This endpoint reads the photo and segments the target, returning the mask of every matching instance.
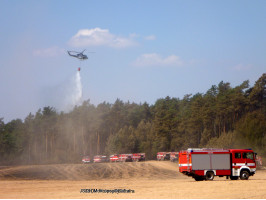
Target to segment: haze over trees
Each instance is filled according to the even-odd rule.
[[[264,73],[256,82],[254,86],[249,87],[249,81],[245,81],[236,87],[232,87],[229,83],[221,81],[217,86],[213,85],[204,93],[190,94],[186,95],[181,99],[168,96],[157,100],[154,105],[143,103],[139,104],[121,101],[117,99],[114,104],[104,102],[96,106],[91,104],[89,100],[83,102],[82,106],[76,106],[70,113],[59,113],[52,107],[45,107],[39,110],[34,114],[30,113],[24,120],[19,119],[13,120],[5,124],[2,117],[0,121],[0,164],[16,164],[69,163],[80,162],[82,155],[87,155],[123,153],[145,152],[148,159],[155,158],[157,151],[177,151],[188,148],[197,147],[228,148],[251,148],[261,155],[266,156],[266,74]]]

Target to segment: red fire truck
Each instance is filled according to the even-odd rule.
[[[132,157],[132,160],[137,162],[140,161],[145,161],[145,153],[134,153]]]
[[[173,162],[178,162],[178,152],[170,152],[170,161]]]
[[[98,155],[94,156],[94,160],[93,158],[94,163],[108,162],[107,161],[107,157],[102,155]]]
[[[121,162],[132,162],[133,161],[132,158],[132,154],[119,154],[119,156],[118,160]]]
[[[170,152],[158,152],[157,155],[157,160],[159,161],[166,160],[170,160]]]
[[[222,176],[230,177],[231,180],[236,180],[240,177],[241,180],[247,180],[249,177],[254,175],[256,171],[256,164],[255,160],[256,154],[250,149],[204,149],[190,149],[184,150],[179,152],[179,172],[192,177],[197,181],[208,180],[213,180],[215,176],[224,177]]]
[[[113,154],[115,155],[110,155],[109,159],[111,163],[112,162],[118,162],[119,160],[119,155],[117,154]]]
[[[90,156],[83,156],[82,161],[85,165],[85,163],[90,163]]]

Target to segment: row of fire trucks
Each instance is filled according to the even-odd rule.
[[[132,154],[118,154],[110,155],[110,162],[130,162],[134,161],[136,162],[141,161],[145,161],[145,153],[136,153]]]
[[[173,162],[177,162],[178,161],[178,157],[179,153],[177,152],[158,152],[157,155],[157,161],[171,160],[169,161]]]
[[[236,180],[240,178],[242,180],[248,180],[250,176],[254,175],[256,171],[256,163],[259,160],[256,160],[257,154],[250,149],[225,149],[203,148],[189,148],[189,149],[176,152],[157,152],[157,160],[161,161],[165,160],[178,161],[179,171],[180,172],[185,175],[190,176],[197,181],[209,180],[213,180],[215,176],[222,177],[226,176],[227,179]],[[94,156],[93,162],[124,162],[141,161],[145,161],[145,153],[136,153],[134,154],[116,154],[112,155],[108,158],[105,156]],[[85,163],[90,161],[89,157],[87,157],[81,161]],[[261,164],[261,160],[259,163]]]
[[[96,163],[105,162],[132,162],[145,161],[145,153],[136,153],[132,154],[118,154],[110,155],[109,158],[106,156],[102,155],[98,155],[94,156],[92,161],[91,162],[90,156],[85,156],[82,158],[82,162],[84,163],[88,163],[92,162]]]

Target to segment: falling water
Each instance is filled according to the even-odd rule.
[[[79,106],[82,102],[82,85],[81,80],[80,71],[77,71],[76,73],[71,79],[67,85],[69,86],[65,86],[64,99],[61,105],[61,110],[68,112],[74,108],[74,106]]]
[[[73,106],[81,104],[82,98],[82,86],[80,72],[81,71],[77,71],[74,79],[74,85],[72,97],[71,99],[73,100],[71,102],[72,106]]]
[[[44,106],[49,105],[55,108],[59,111],[69,112],[70,111],[76,106],[78,106],[82,104],[82,85],[80,71],[76,71],[75,74],[74,74],[63,82],[56,86],[54,86],[50,88],[45,88],[42,92],[42,99]]]

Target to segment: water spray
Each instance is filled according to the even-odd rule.
[[[82,86],[80,72],[80,67],[79,69],[76,73],[74,81],[74,87],[75,85],[74,89],[72,101],[72,105],[77,105],[81,103],[82,99]]]

